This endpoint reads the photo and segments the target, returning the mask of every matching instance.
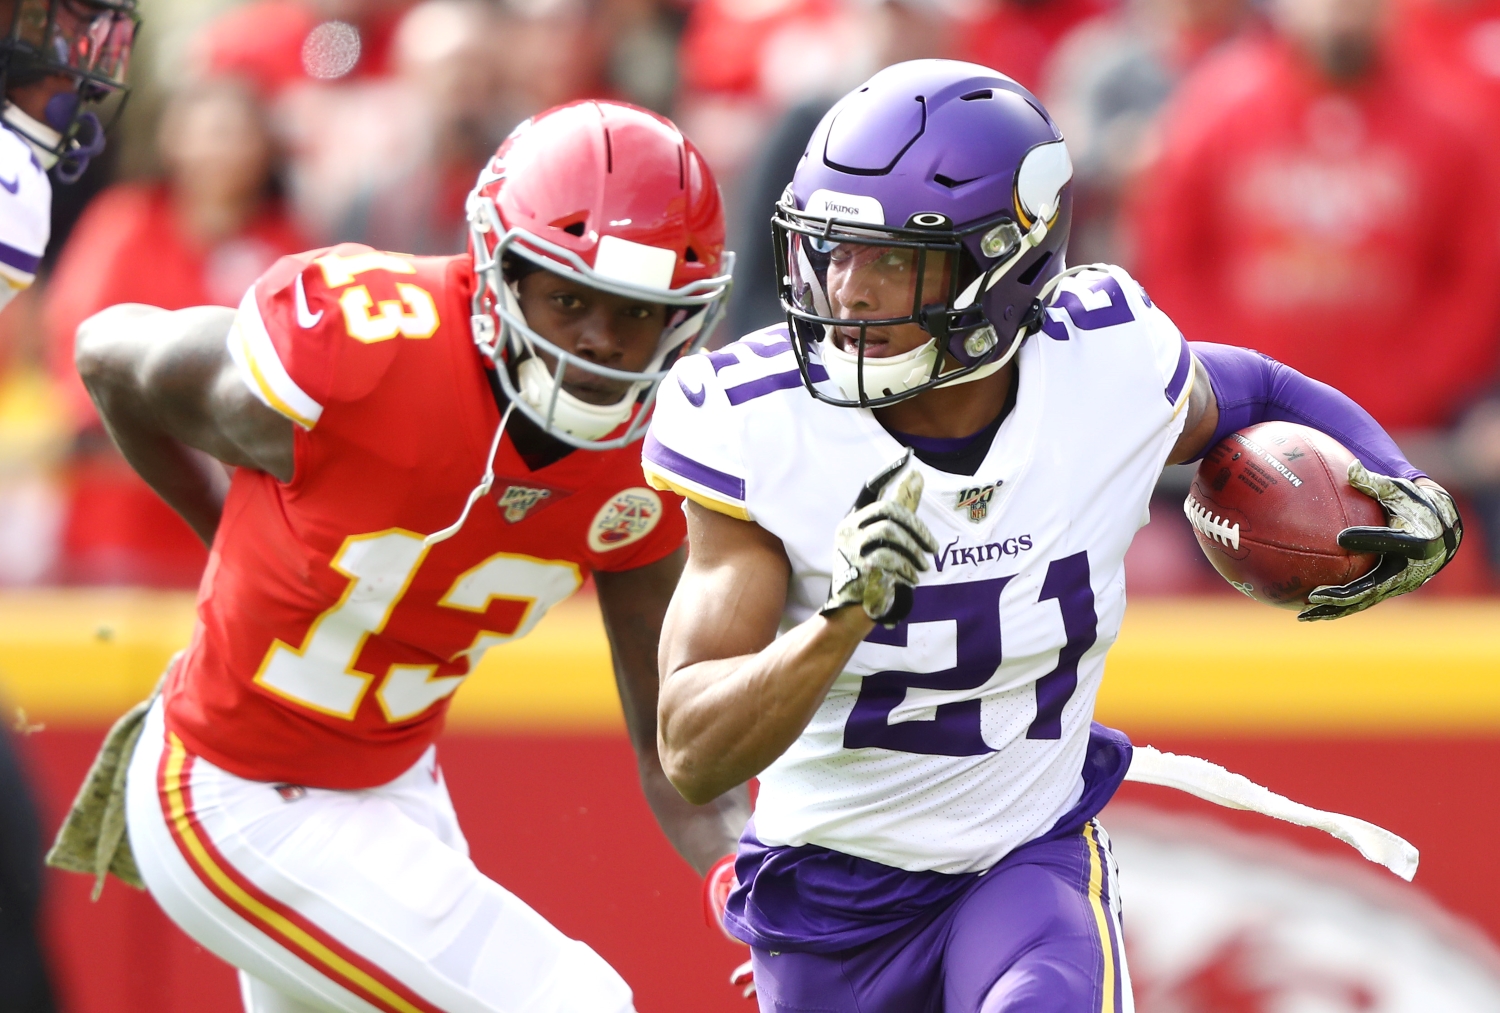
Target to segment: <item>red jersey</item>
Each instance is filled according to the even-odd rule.
[[[1040,89],[1052,54],[1063,37],[1073,28],[1118,6],[1115,0],[1045,0],[1041,2],[1021,3],[1007,1],[989,5],[988,11],[980,7],[975,18],[962,22],[957,31],[954,58],[993,68],[1011,77],[1033,92]]]
[[[506,436],[494,460],[495,482],[454,535],[440,542],[424,537],[454,524],[483,472],[500,415],[469,330],[473,276],[468,257],[413,258],[347,245],[279,260],[245,296],[229,338],[230,352],[252,392],[295,423],[295,472],[288,484],[258,470],[240,468],[234,477],[198,597],[198,622],[190,646],[173,668],[165,690],[167,726],[193,751],[240,777],[343,789],[378,786],[407,769],[439,734],[451,695],[488,647],[525,635],[551,606],[574,592],[591,570],[625,570],[658,561],[681,545],[686,532],[678,501],[645,486],[638,448],[574,452],[533,473]]]
[[[1445,0],[1398,0],[1394,37],[1404,57],[1436,76],[1456,101],[1470,96],[1485,108],[1472,110],[1484,119],[1484,133],[1493,140],[1496,127],[1500,125],[1500,0],[1468,0],[1462,4]]]
[[[1472,130],[1445,108],[1427,79],[1389,60],[1352,87],[1335,87],[1321,78],[1291,46],[1272,37],[1240,41],[1199,66],[1167,109],[1161,158],[1146,173],[1137,204],[1138,276],[1190,340],[1216,341],[1255,348],[1346,392],[1390,429],[1444,426],[1493,379],[1500,364],[1500,247],[1495,199]]]

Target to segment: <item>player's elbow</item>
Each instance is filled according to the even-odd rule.
[[[86,388],[97,398],[101,390],[117,382],[132,371],[135,358],[129,354],[135,343],[131,338],[143,315],[164,312],[156,308],[139,304],[120,304],[95,313],[81,322],[75,333],[74,350],[75,367]]]
[[[704,777],[690,764],[675,765],[669,768],[664,760],[664,769],[669,780],[681,796],[689,803],[700,806],[713,802],[728,789],[719,787],[714,780]]]
[[[704,805],[714,800],[732,785],[720,787],[712,776],[711,766],[689,746],[671,741],[663,728],[658,737],[658,753],[663,772],[676,791],[688,802],[695,805]]]
[[[94,323],[101,314],[95,314],[81,323],[76,331],[74,345],[74,362],[75,368],[86,387],[93,390],[109,372],[111,362],[109,343],[102,328]]]

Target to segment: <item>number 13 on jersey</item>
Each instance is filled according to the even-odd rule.
[[[400,529],[348,537],[329,564],[350,581],[339,601],[315,619],[299,648],[275,640],[253,681],[280,696],[321,713],[352,720],[376,675],[354,669],[368,637],[381,632],[427,557],[423,536]],[[525,607],[517,626],[508,632],[479,630],[470,646],[453,657],[466,656],[469,672],[488,648],[526,635],[547,610],[574,592],[583,580],[575,564],[499,552],[458,576],[437,604],[469,612],[484,613],[495,598],[521,602]],[[467,674],[437,677],[437,665],[390,665],[375,696],[388,722],[412,719],[455,690]]]

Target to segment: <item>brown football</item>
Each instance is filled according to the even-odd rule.
[[[1337,544],[1338,533],[1349,526],[1384,526],[1388,521],[1379,503],[1349,485],[1346,471],[1354,456],[1332,437],[1309,427],[1286,422],[1268,422],[1245,428],[1225,438],[1210,451],[1199,466],[1184,507],[1200,546],[1214,567],[1236,588],[1258,601],[1287,609],[1305,608],[1308,594],[1317,586],[1344,584],[1368,573],[1378,562],[1377,554],[1348,552]]]

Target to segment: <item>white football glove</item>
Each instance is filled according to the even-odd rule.
[[[938,549],[929,529],[916,516],[923,489],[922,476],[913,469],[897,481],[893,480],[909,464],[911,450],[866,482],[852,508],[836,529],[831,595],[820,611],[824,616],[848,605],[860,605],[871,619],[890,627],[909,614],[919,573],[929,568],[928,556]]]
[[[1368,575],[1341,586],[1326,585],[1314,589],[1307,597],[1310,607],[1298,614],[1299,621],[1334,619],[1359,612],[1381,601],[1419,588],[1454,557],[1462,537],[1462,523],[1451,495],[1436,486],[1419,486],[1410,480],[1372,473],[1356,460],[1348,466],[1348,480],[1353,487],[1379,501],[1390,521],[1387,527],[1362,526],[1346,528],[1338,535],[1339,546],[1352,551],[1381,553],[1381,560]]]

